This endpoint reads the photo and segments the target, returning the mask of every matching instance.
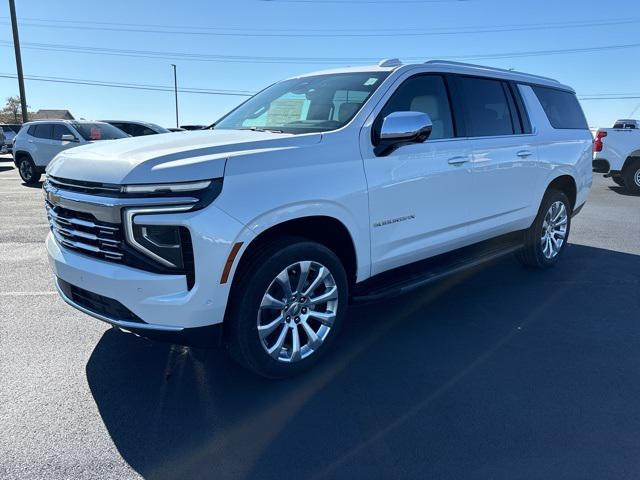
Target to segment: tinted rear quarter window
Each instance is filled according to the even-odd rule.
[[[467,136],[474,137],[509,135],[516,133],[515,126],[520,122],[513,117],[515,108],[513,100],[509,98],[503,82],[499,80],[471,77],[458,77],[457,83],[460,97],[463,107]]]
[[[581,107],[574,93],[547,87],[533,86],[532,88],[541,104],[553,128],[558,129],[588,129],[588,125]]]

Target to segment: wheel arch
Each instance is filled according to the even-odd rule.
[[[23,157],[25,157],[25,156],[33,162],[33,158],[30,152],[23,150],[13,151],[13,155],[16,163]]]
[[[621,170],[621,171],[625,172],[624,171],[630,164],[636,160],[640,160],[640,149],[631,153],[626,159]]]
[[[576,208],[577,196],[578,192],[577,183],[574,177],[568,174],[561,174],[550,181],[545,192],[551,189],[559,190],[564,193],[568,198],[571,203],[572,210]]]
[[[301,237],[322,244],[334,252],[344,265],[351,286],[356,282],[358,271],[358,254],[353,236],[345,224],[338,218],[326,215],[312,215],[288,219],[264,229],[253,238],[244,249],[238,261],[232,280],[232,289],[238,274],[250,260],[253,254],[262,246],[277,238],[288,236]]]

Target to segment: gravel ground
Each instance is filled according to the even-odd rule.
[[[185,348],[150,342],[115,331],[65,305],[54,292],[43,243],[47,230],[40,189],[23,186],[9,158],[0,162],[0,478],[219,478],[359,478],[520,479],[637,478],[640,464],[640,197],[629,196],[598,175],[588,204],[574,222],[570,247],[557,268],[546,272],[525,271],[511,257],[384,304],[354,307],[334,354],[319,368],[295,380],[271,382],[253,377],[216,351],[203,360]]]

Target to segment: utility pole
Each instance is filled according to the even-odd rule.
[[[12,25],[15,54],[20,96],[21,101],[22,117],[23,123],[28,121],[27,104],[24,83],[24,79],[22,67],[21,52],[20,48],[16,12],[14,0],[9,0],[10,13]]]
[[[179,128],[178,104],[177,82],[176,64],[170,64],[173,68],[174,80],[174,87],[175,105],[176,127],[177,128]]]

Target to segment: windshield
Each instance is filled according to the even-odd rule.
[[[214,129],[237,129],[270,130],[296,134],[327,131],[338,129],[348,123],[387,76],[389,72],[361,72],[320,75],[286,80],[275,84],[260,92],[216,123]]]
[[[127,134],[107,123],[89,122],[74,122],[73,125],[83,138],[88,141],[127,138]]]

